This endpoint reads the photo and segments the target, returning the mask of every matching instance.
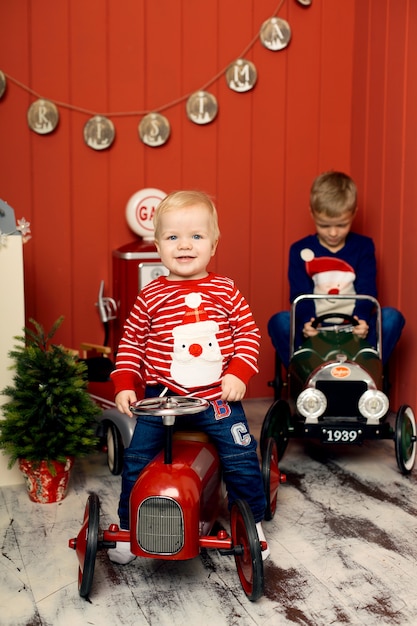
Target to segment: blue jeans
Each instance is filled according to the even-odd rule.
[[[241,402],[228,403],[219,400],[210,403],[208,409],[196,415],[184,415],[177,417],[174,429],[200,430],[208,434],[216,447],[221,461],[223,477],[227,490],[229,506],[237,499],[245,499],[251,509],[256,523],[263,519],[266,505],[261,472],[256,451],[257,443],[251,434]],[[164,429],[161,416],[144,415],[138,416],[132,440],[124,453],[124,465],[122,475],[122,487],[118,511],[121,529],[129,529],[129,499],[131,491],[142,469],[164,448]],[[146,397],[158,396],[162,388],[158,387],[147,387]]]
[[[397,309],[390,307],[381,307],[382,349],[382,363],[386,365],[401,335],[405,322],[403,315]],[[277,313],[271,317],[268,323],[268,331],[273,345],[284,366],[288,369],[290,350],[290,315],[289,311],[283,311]],[[369,323],[370,330],[367,339],[374,346],[376,339],[375,330],[376,316],[374,314]],[[296,346],[301,345],[302,341],[301,329],[297,329]]]

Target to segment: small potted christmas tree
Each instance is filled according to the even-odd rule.
[[[17,461],[26,479],[30,499],[37,502],[55,502],[63,499],[67,492],[69,473],[75,457],[84,456],[93,451],[97,444],[95,433],[95,418],[101,411],[87,392],[86,364],[63,346],[50,342],[63,320],[60,316],[47,335],[39,323],[31,319],[34,329],[26,327],[24,336],[14,338],[19,342],[9,354],[13,361],[15,372],[12,384],[1,391],[9,399],[0,408],[4,418],[0,420],[0,446],[10,457],[9,468]]]

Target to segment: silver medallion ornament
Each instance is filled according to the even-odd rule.
[[[48,100],[40,99],[34,102],[33,102],[28,111],[27,116],[29,128],[33,131],[39,134],[47,134],[53,132],[57,126],[59,121],[59,113],[55,104]]]
[[[84,141],[89,147],[95,150],[103,150],[109,148],[113,142],[115,137],[115,129],[113,123],[107,118],[102,116],[96,115],[87,122],[84,127]]]
[[[225,74],[227,83],[229,88],[237,92],[245,92],[251,90],[255,85],[257,78],[257,72],[254,64],[250,61],[243,59],[238,59],[228,66]]]
[[[6,82],[6,78],[3,72],[0,69],[0,99],[2,98],[5,92],[7,83]]]
[[[200,125],[207,124],[214,120],[218,111],[218,105],[215,96],[205,91],[197,91],[188,98],[186,105],[186,110],[188,118],[193,122]]]
[[[277,51],[281,50],[288,46],[291,38],[291,29],[287,21],[280,18],[274,17],[264,22],[260,31],[260,40],[263,45],[270,50]]]
[[[170,125],[168,119],[164,116],[158,113],[150,113],[143,118],[140,123],[138,129],[140,139],[145,144],[151,147],[157,147],[166,143],[170,135]]]

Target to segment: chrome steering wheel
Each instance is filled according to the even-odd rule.
[[[130,408],[133,414],[147,414],[163,416],[177,416],[187,414],[193,414],[201,412],[205,410],[209,407],[209,402],[201,398],[185,396],[163,396],[161,397],[147,398],[137,401]]]

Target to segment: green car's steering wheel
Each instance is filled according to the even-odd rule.
[[[333,321],[339,319],[340,323],[336,321],[333,326],[357,326],[359,322],[353,315],[342,313],[335,312],[321,315],[316,317],[311,324],[313,328],[318,329],[319,325],[328,320],[332,320]],[[327,330],[331,330],[330,326]],[[326,328],[321,329],[326,331]]]

